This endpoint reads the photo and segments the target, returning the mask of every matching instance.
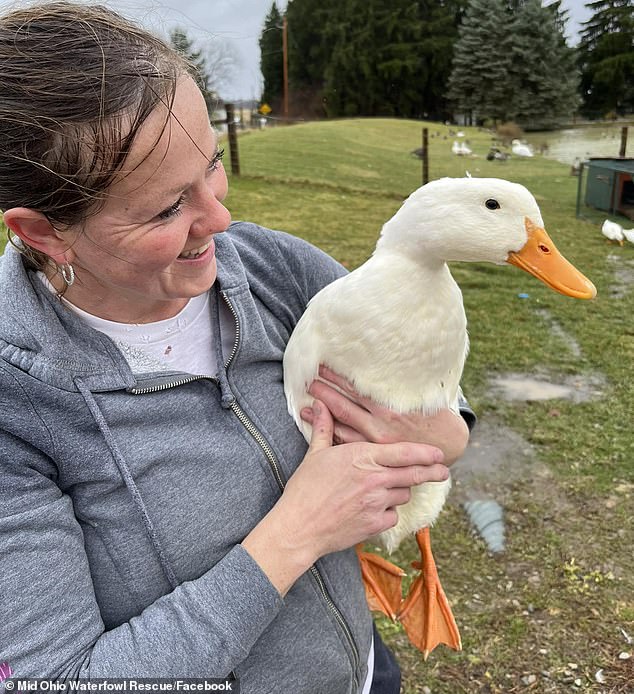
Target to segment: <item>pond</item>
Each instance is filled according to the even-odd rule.
[[[619,123],[570,128],[556,131],[526,133],[525,140],[534,147],[535,152],[544,150],[544,156],[568,164],[574,163],[575,159],[585,160],[591,157],[619,157],[622,125],[627,125],[629,129],[626,156],[634,157],[634,123]]]

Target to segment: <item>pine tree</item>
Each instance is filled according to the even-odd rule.
[[[290,0],[287,7],[289,47],[289,74],[293,104],[302,103],[303,112],[318,115],[385,115],[446,117],[445,84],[451,68],[451,53],[464,0],[392,0],[389,4],[378,0]]]
[[[542,7],[540,0],[527,0],[514,12],[510,25],[512,64],[509,74],[509,83],[512,87],[509,116],[527,129],[551,129],[574,114],[579,103],[578,90],[579,79],[574,59],[574,53],[566,44],[564,36],[565,20],[556,8]]]
[[[266,18],[263,30],[259,40],[261,56],[261,70],[264,80],[263,90],[261,100],[271,106],[274,111],[279,111],[283,94],[283,33],[282,24],[283,20],[275,1],[274,1]]]
[[[543,8],[540,0],[471,0],[460,28],[459,38],[454,48],[453,70],[450,77],[448,95],[458,110],[468,115],[475,114],[478,119],[515,120],[525,128],[538,129],[554,127],[574,113],[578,104],[578,74],[574,64],[574,52],[566,44],[564,34],[566,17],[558,2]]]
[[[470,121],[473,117],[507,120],[509,115],[511,87],[509,76],[512,63],[510,29],[512,15],[508,12],[505,0],[471,0],[468,6],[459,29],[459,37],[454,47],[452,70],[448,84],[448,97],[459,111],[463,112]]]
[[[333,34],[332,53],[325,72],[325,93],[329,115],[408,116],[420,114],[422,98],[418,88],[420,28],[416,4],[408,0],[392,0],[388,8],[382,0],[346,0],[343,4],[345,10]]]
[[[452,69],[452,58],[454,46],[458,38],[458,30],[466,5],[466,0],[446,0],[442,3],[435,0],[418,0],[421,23],[420,56],[421,60],[417,80],[422,99],[422,116],[445,121],[450,115],[446,92],[447,85]]]
[[[176,51],[185,57],[192,66],[194,70],[194,77],[203,94],[207,108],[210,117],[220,101],[218,95],[214,90],[210,88],[208,74],[205,60],[200,51],[194,49],[193,43],[189,38],[185,30],[177,27],[170,32],[170,42]]]
[[[582,74],[581,84],[584,103],[583,113],[590,116],[605,116],[609,111],[613,114],[631,112],[634,108],[634,0],[595,0],[585,4],[593,13],[590,19],[583,24],[579,48],[579,63]]]

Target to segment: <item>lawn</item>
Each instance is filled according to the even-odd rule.
[[[599,232],[603,215],[587,212],[588,219],[575,219],[577,180],[567,166],[539,157],[490,163],[485,157],[492,139],[489,133],[469,127],[464,131],[477,158],[460,158],[451,154],[452,136],[446,126],[432,123],[430,127],[430,176],[497,176],[525,184],[538,199],[547,229],[562,252],[596,284],[599,296],[589,303],[562,297],[513,267],[453,264],[452,271],[463,289],[472,347],[462,384],[481,421],[511,428],[533,448],[538,462],[517,479],[501,475],[494,482],[504,503],[508,536],[506,553],[494,558],[472,533],[461,507],[453,497],[432,532],[435,556],[464,641],[461,654],[437,648],[426,663],[408,644],[400,628],[381,618],[379,628],[397,653],[404,672],[404,694],[453,694],[481,692],[634,692],[634,659],[618,658],[634,650],[625,635],[634,636],[634,440],[632,429],[634,342],[634,246],[609,246]],[[228,204],[234,219],[246,219],[305,237],[352,269],[368,257],[382,225],[421,181],[421,162],[410,153],[421,144],[421,122],[359,119],[304,124],[241,134],[239,141],[242,177],[231,177]],[[508,403],[493,395],[488,382],[493,374],[508,372],[603,379],[601,397],[578,405],[566,400]],[[395,557],[405,568],[413,558],[414,544],[407,542]],[[554,321],[579,347],[573,352],[560,332],[550,329]]]

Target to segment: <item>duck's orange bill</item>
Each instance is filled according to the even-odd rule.
[[[506,261],[533,275],[549,287],[563,294],[574,298],[591,299],[596,296],[596,289],[592,282],[581,273],[570,263],[560,253],[544,229],[532,223],[530,219],[526,218],[525,224],[528,235],[528,239],[525,245],[520,251],[510,253]]]

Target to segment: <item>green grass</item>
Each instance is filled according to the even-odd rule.
[[[630,651],[620,629],[634,636],[634,439],[632,422],[634,346],[634,246],[610,247],[599,232],[604,214],[583,210],[592,221],[575,218],[577,179],[569,175],[569,167],[541,158],[487,162],[490,134],[469,128],[464,130],[477,158],[465,159],[451,155],[452,138],[444,125],[430,124],[430,177],[465,175],[503,177],[526,185],[538,199],[546,227],[562,252],[596,284],[599,296],[591,302],[579,302],[556,294],[516,268],[466,264],[451,267],[464,293],[472,347],[462,383],[481,420],[505,424],[520,433],[535,449],[539,463],[520,479],[499,478],[495,483],[507,517],[508,549],[502,557],[493,559],[471,532],[459,505],[450,502],[433,531],[435,554],[463,639],[464,651],[456,654],[439,647],[425,664],[397,626],[379,619],[380,630],[397,653],[404,670],[404,694],[420,694],[427,685],[434,694],[486,692],[634,692],[634,660],[618,660],[619,652]],[[360,119],[305,124],[247,133],[239,138],[242,178],[231,177],[228,205],[235,219],[246,219],[295,233],[320,246],[351,269],[363,262],[372,250],[381,226],[398,208],[402,199],[421,183],[421,163],[409,153],[421,144],[421,122]],[[606,381],[600,398],[582,405],[560,400],[540,403],[505,403],[493,397],[486,386],[489,376],[510,371],[532,374],[589,376],[600,374]],[[578,344],[582,355],[575,357],[561,337],[553,334],[543,316],[544,309]],[[405,568],[414,557],[414,542],[406,541],[395,558]],[[613,291],[619,275],[630,274],[618,296]],[[595,673],[602,668],[607,683],[596,684]]]
[[[404,667],[404,694],[421,693],[427,685],[434,694],[494,692],[634,691],[632,661],[619,661],[618,653],[630,650],[620,629],[634,635],[634,527],[634,442],[632,408],[634,401],[634,296],[631,280],[620,299],[613,295],[617,273],[634,273],[634,246],[610,247],[599,231],[605,214],[583,208],[584,219],[575,218],[577,183],[567,166],[540,157],[491,163],[485,159],[491,140],[489,133],[464,129],[477,159],[453,157],[448,127],[430,123],[430,177],[473,175],[499,177],[525,184],[538,199],[546,227],[562,252],[597,284],[597,299],[581,303],[554,293],[531,277],[511,267],[457,264],[451,268],[464,293],[472,347],[464,377],[464,387],[481,420],[493,420],[517,430],[534,448],[541,467],[527,471],[523,481],[499,479],[497,492],[504,501],[509,547],[502,558],[490,558],[481,542],[473,538],[462,510],[450,502],[433,532],[435,555],[463,637],[464,651],[456,655],[439,647],[425,664],[409,645],[400,628],[381,618],[379,626]],[[234,217],[288,230],[315,243],[352,269],[369,257],[382,224],[397,210],[401,200],[421,183],[421,162],[409,153],[421,144],[421,122],[361,119],[323,122],[245,134],[239,141],[243,177],[231,179],[228,203]],[[486,385],[491,374],[511,371],[530,374],[604,376],[605,384],[601,398],[581,405],[562,400],[537,403],[506,403],[492,397]],[[562,338],[553,334],[543,316],[544,309],[578,343],[582,356],[574,356]],[[406,567],[414,557],[414,543],[407,541],[395,558]],[[594,681],[598,669],[604,670],[605,685]]]

